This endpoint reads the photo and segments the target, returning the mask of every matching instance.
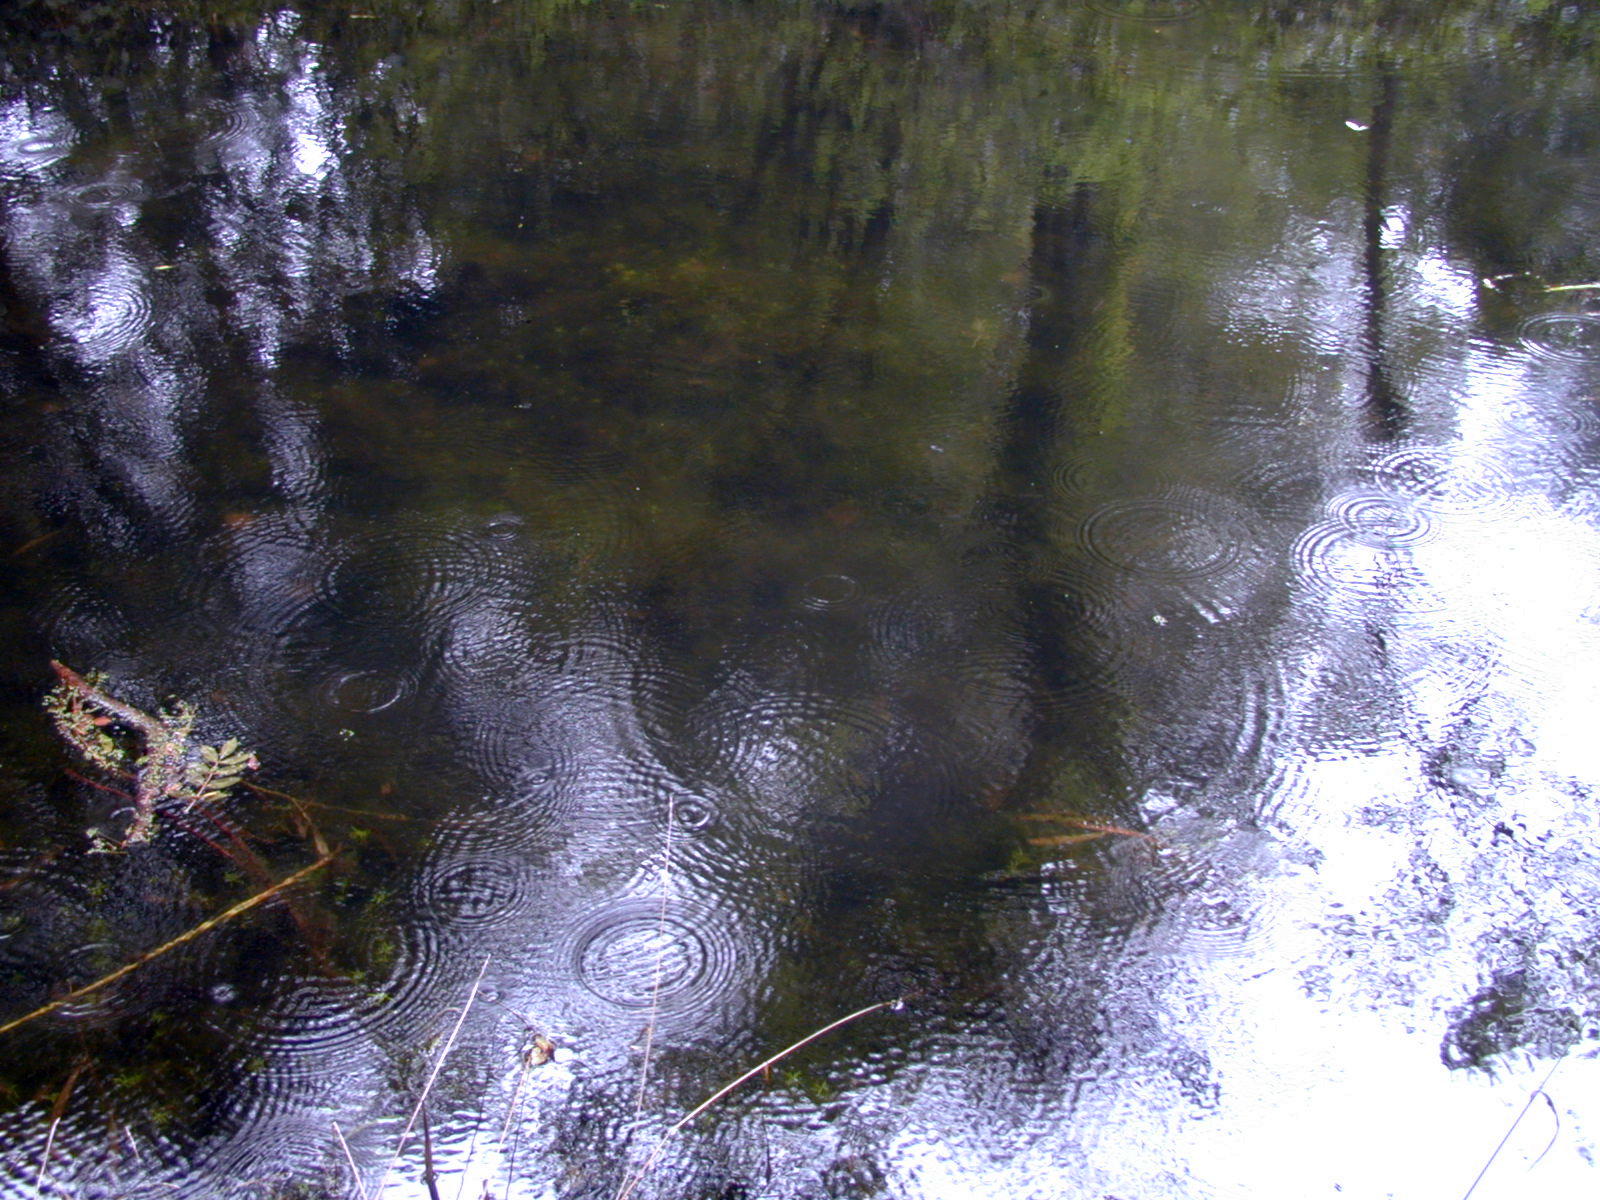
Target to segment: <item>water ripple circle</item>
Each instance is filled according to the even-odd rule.
[[[219,100],[203,106],[197,118],[206,131],[198,144],[215,149],[224,149],[237,145],[243,146],[249,139],[253,131],[253,115],[244,101],[232,102]]]
[[[70,338],[84,350],[100,356],[113,354],[140,343],[153,323],[153,306],[148,292],[130,277],[99,278],[77,293],[58,315],[60,324]]]
[[[273,1009],[274,1027],[262,1029],[259,1051],[268,1060],[278,1084],[296,1090],[311,1080],[366,1069],[377,1044],[404,1044],[416,1036],[444,1004],[459,975],[442,946],[439,929],[429,920],[413,919],[388,926],[363,940],[361,948],[372,956],[362,987],[320,974],[309,974],[285,981],[285,991]]]
[[[1375,601],[1425,584],[1425,578],[1402,547],[1377,545],[1356,536],[1348,525],[1341,521],[1329,520],[1309,526],[1295,542],[1290,554],[1298,576],[1319,591],[1361,601]]]
[[[422,867],[416,886],[416,901],[424,920],[435,921],[452,933],[489,929],[511,923],[528,910],[533,896],[531,864],[513,853],[496,854],[480,853],[445,853],[436,855]]]
[[[569,934],[567,945],[572,967],[581,987],[608,1005],[623,1009],[644,1009],[656,1004],[663,1012],[693,1010],[714,1002],[730,986],[736,966],[735,950],[723,927],[698,908],[670,902],[664,908],[659,900],[640,898],[619,902],[588,919]]]
[[[1439,515],[1491,515],[1508,505],[1515,490],[1515,482],[1507,472],[1497,464],[1466,451],[1446,446],[1404,448],[1384,456],[1374,463],[1369,473],[1380,488],[1409,498],[1419,507]]]
[[[445,521],[427,521],[405,528],[377,531],[349,540],[323,580],[322,600],[335,608],[413,623],[436,630],[487,596],[519,593],[527,563],[499,539],[485,535],[481,529]]]
[[[1363,545],[1379,549],[1420,544],[1432,536],[1432,522],[1427,513],[1404,497],[1376,489],[1359,489],[1340,494],[1328,502],[1327,509],[1332,519],[1348,531],[1350,537]]]
[[[70,192],[72,201],[83,208],[97,210],[109,209],[138,201],[143,195],[141,188],[134,182],[122,180],[105,180],[79,186]]]
[[[849,779],[854,765],[883,744],[892,721],[888,708],[869,697],[840,697],[817,692],[796,692],[761,697],[746,705],[716,713],[704,733],[708,744],[740,779],[764,778],[774,773],[797,772],[813,781]]]
[[[696,832],[707,829],[718,820],[718,808],[707,798],[697,795],[685,795],[676,798],[672,808],[674,823],[677,828],[691,832]]]
[[[809,579],[802,588],[802,603],[808,608],[823,610],[840,607],[855,599],[861,590],[857,581],[848,575],[840,574],[822,574]]]
[[[1055,678],[1047,682],[1041,698],[1050,710],[1068,710],[1098,701],[1127,669],[1132,647],[1129,607],[1100,574],[1077,566],[1066,566],[1050,574],[1052,628],[1060,632]]]
[[[73,150],[74,140],[71,130],[63,123],[55,130],[31,130],[0,145],[0,163],[8,162],[25,171],[41,170],[69,156]]]
[[[558,838],[575,799],[580,763],[573,746],[554,728],[548,733],[516,727],[509,719],[476,726],[471,766],[479,784],[487,784],[488,795],[457,813],[439,831],[440,842],[454,854],[527,851]]]
[[[1229,518],[1216,511],[1218,503],[1202,493],[1174,491],[1150,496],[1116,500],[1101,506],[1084,519],[1079,528],[1080,539],[1090,554],[1103,563],[1124,572],[1153,579],[1186,580],[1223,571],[1238,561],[1244,541],[1241,532]]]
[[[1327,481],[1322,474],[1309,467],[1273,459],[1264,461],[1238,477],[1235,482],[1235,491],[1253,511],[1272,522],[1302,522],[1322,508]]]
[[[1600,362],[1600,314],[1580,313],[1546,313],[1532,316],[1524,322],[1519,332],[1520,341],[1532,352],[1542,357],[1574,362]]]
[[[381,670],[355,670],[338,672],[325,682],[322,689],[323,698],[328,706],[336,712],[354,715],[380,712],[396,704],[414,689],[414,681],[404,676]]]
[[[231,1194],[230,1188],[246,1180],[250,1191],[244,1194],[283,1196],[313,1194],[324,1173],[322,1165],[327,1155],[328,1130],[320,1116],[309,1112],[264,1113],[241,1113],[237,1132],[222,1145],[200,1157],[194,1165],[194,1173],[214,1179],[220,1194]]]

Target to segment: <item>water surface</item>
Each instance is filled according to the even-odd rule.
[[[0,1023],[90,983],[336,849],[336,859],[287,893],[0,1037],[0,1195],[368,1198],[446,1196],[732,1198],[1463,1197],[1514,1196],[1579,1197],[1600,1186],[1600,853],[1596,852],[1600,662],[1600,91],[1594,15],[1578,5],[743,3],[183,4],[23,5],[0,37],[0,516],[5,687],[0,740]],[[223,803],[164,812],[153,844],[92,855],[86,829],[126,830],[126,782],[95,775],[54,736],[40,706],[59,658],[133,703],[193,702],[201,741],[239,737],[263,765]],[[872,1010],[775,1064],[662,1144],[679,1117],[760,1060],[859,1009]]]

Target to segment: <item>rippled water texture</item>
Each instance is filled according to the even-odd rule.
[[[1586,5],[1479,3],[1252,5],[1217,0],[461,3],[66,5],[20,0],[0,25],[0,663],[0,1197],[624,1200],[1205,1200],[1212,1197],[1582,1198],[1600,1193],[1600,750],[1600,20]],[[53,658],[96,676],[126,706],[193,705],[188,762],[233,738],[260,761],[236,786],[162,796],[151,843],[90,854],[128,831],[140,742],[128,714],[79,731],[122,740],[120,769],[72,751],[44,715]],[[691,1123],[680,1117],[774,1055]]]

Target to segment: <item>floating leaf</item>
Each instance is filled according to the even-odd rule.
[[[530,1067],[537,1067],[549,1062],[554,1056],[557,1047],[551,1040],[542,1035],[535,1035],[524,1056],[524,1063]]]

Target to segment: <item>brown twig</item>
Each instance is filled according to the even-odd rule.
[[[41,545],[46,543],[59,536],[64,530],[57,529],[38,536],[23,543],[11,551],[8,557],[16,558]]]
[[[70,768],[63,768],[63,774],[75,781],[130,802],[134,800],[133,795],[124,790],[93,780]]]
[[[52,1152],[54,1140],[60,1123],[64,1116],[76,1083],[80,1075],[89,1064],[88,1059],[80,1058],[69,1074],[52,1106],[50,1126],[35,1181],[35,1194],[42,1196],[45,1177]]]
[[[428,1108],[424,1105],[422,1112],[424,1159],[424,1170],[422,1178],[427,1188],[431,1200],[441,1200],[436,1185],[436,1174],[434,1164]]]
[[[1154,835],[1125,827],[1093,821],[1087,819],[1063,814],[1043,813],[1019,813],[1018,820],[1064,824],[1099,834],[1111,834],[1152,841],[1157,841]]]
[[[0,1025],[0,1036],[38,1018],[49,1014],[72,1002],[99,990],[179,946],[256,907],[329,864],[335,856],[329,855],[300,870],[269,888],[236,904],[97,980],[74,990],[22,1016]]]
[[[136,707],[119,700],[92,684],[58,660],[51,660],[51,666],[63,684],[94,706],[130,727],[145,743],[144,765],[139,768],[135,777],[134,818],[124,839],[124,844],[136,844],[149,840],[154,826],[156,806],[181,773],[184,738],[175,736],[176,731],[167,724]]]
[[[71,688],[98,707],[135,729],[148,740],[154,742],[164,740],[168,732],[168,727],[160,721],[134,706],[119,700],[91,684],[79,674],[57,660],[51,660],[51,666],[59,678]]]
[[[243,787],[260,795],[272,797],[287,801],[299,808],[313,808],[379,820],[387,820],[405,822],[413,822],[419,819],[406,814],[392,813],[334,805],[319,801],[302,798],[246,780],[241,782]]]

